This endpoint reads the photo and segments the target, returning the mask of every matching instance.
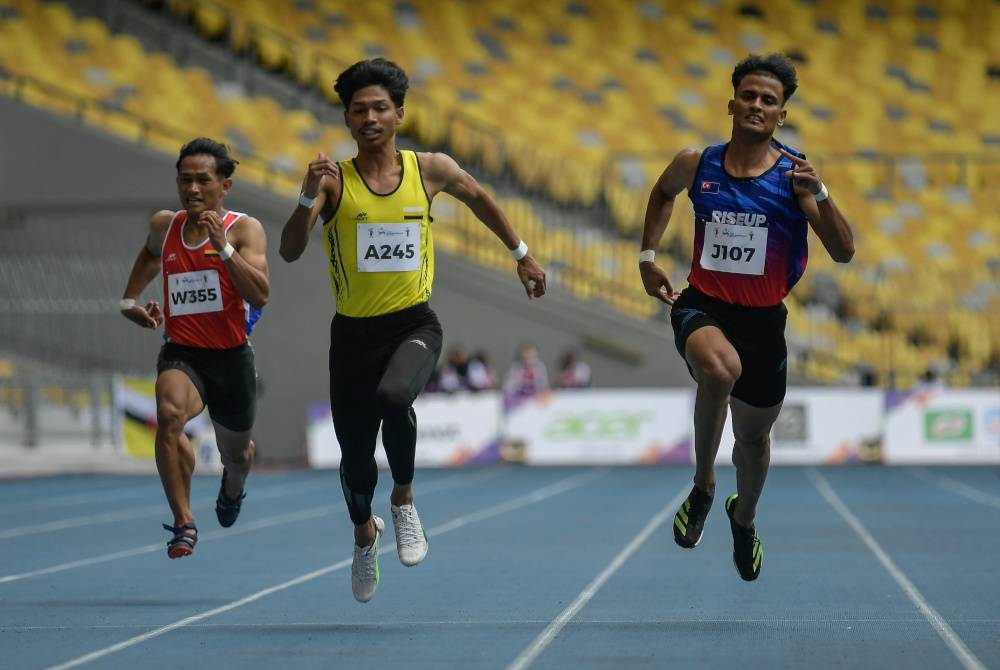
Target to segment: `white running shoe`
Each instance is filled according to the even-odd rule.
[[[373,596],[379,581],[378,544],[385,527],[384,521],[380,517],[372,515],[376,529],[376,538],[370,546],[363,548],[355,545],[352,566],[352,589],[354,597],[360,602],[364,603],[369,601]]]
[[[421,562],[427,554],[428,548],[428,542],[416,509],[412,504],[400,506],[391,505],[391,510],[396,538],[397,551],[400,561],[406,566],[413,566]]]

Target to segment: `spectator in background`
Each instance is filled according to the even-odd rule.
[[[496,388],[496,379],[494,371],[490,362],[489,355],[486,351],[481,349],[476,352],[469,361],[468,379],[470,387],[473,391],[489,390]]]
[[[556,380],[555,387],[564,389],[577,388],[586,388],[591,386],[592,381],[591,368],[586,362],[578,359],[574,349],[566,349],[559,360],[559,371]]]
[[[506,408],[510,408],[535,395],[539,392],[549,388],[548,373],[546,367],[540,358],[537,348],[530,342],[526,342],[519,345],[515,358],[506,376],[503,389]]]
[[[442,366],[437,376],[435,390],[439,392],[452,393],[459,391],[469,390],[470,386],[469,377],[469,370],[470,362],[463,345],[457,344],[450,348],[445,362]]]

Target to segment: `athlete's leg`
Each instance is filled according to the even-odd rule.
[[[382,420],[383,443],[392,474],[394,485],[390,500],[393,505],[400,506],[413,503],[412,489],[417,431],[416,417],[412,404],[429,380],[436,366],[441,350],[441,334],[429,329],[422,329],[404,340],[393,354],[376,390],[376,405]]]
[[[217,363],[202,371],[202,378],[206,385],[206,398],[216,437],[217,446],[224,469],[223,494],[229,503],[238,503],[241,499],[252,463],[254,447],[251,434],[256,416],[257,396],[257,381],[253,349],[248,346],[236,351],[220,355]],[[225,527],[235,521],[234,515],[227,521],[220,518]],[[221,501],[224,508],[227,501]],[[237,506],[234,514],[239,514]]]
[[[194,521],[190,506],[190,489],[195,460],[193,451],[184,431],[186,423],[201,412],[204,406],[200,394],[189,376],[179,369],[166,369],[158,376],[155,386],[158,423],[155,444],[155,457],[158,471],[169,504],[174,516],[174,526],[179,527]]]
[[[732,412],[735,441],[733,453],[733,462],[736,467],[738,501],[733,517],[737,524],[749,528],[754,522],[757,503],[760,497],[769,468],[770,456],[770,431],[781,410],[781,403],[767,408],[754,407],[734,397],[730,401]]]
[[[738,353],[720,329],[714,326],[703,326],[695,330],[688,336],[685,346],[685,358],[697,383],[694,417],[694,432],[696,463],[694,484],[704,492],[713,493],[715,488],[715,474],[714,465],[724,427],[731,390],[743,371]]]
[[[236,500],[242,495],[249,472],[251,468],[255,446],[251,438],[251,430],[241,431],[234,431],[229,429],[217,422],[213,422],[220,457],[226,473],[224,495],[231,500]]]

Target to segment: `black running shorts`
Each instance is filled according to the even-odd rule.
[[[209,349],[186,346],[168,342],[161,349],[157,363],[157,374],[172,369],[180,370],[188,376],[198,391],[213,421],[232,431],[239,432],[250,430],[254,423],[256,411],[256,375],[253,349],[249,343],[230,349]]]
[[[787,349],[784,333],[788,311],[783,304],[767,307],[749,307],[733,305],[709,296],[689,286],[684,290],[673,306],[670,317],[675,336],[675,346],[685,360],[686,342],[691,333],[704,326],[715,326],[721,330],[738,353],[743,370],[733,389],[731,395],[754,407],[762,408],[773,407],[784,399],[787,383]]]

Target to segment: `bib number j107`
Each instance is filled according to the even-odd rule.
[[[704,239],[700,262],[704,269],[723,272],[750,275],[763,275],[767,245],[768,228],[744,226],[706,222]]]

